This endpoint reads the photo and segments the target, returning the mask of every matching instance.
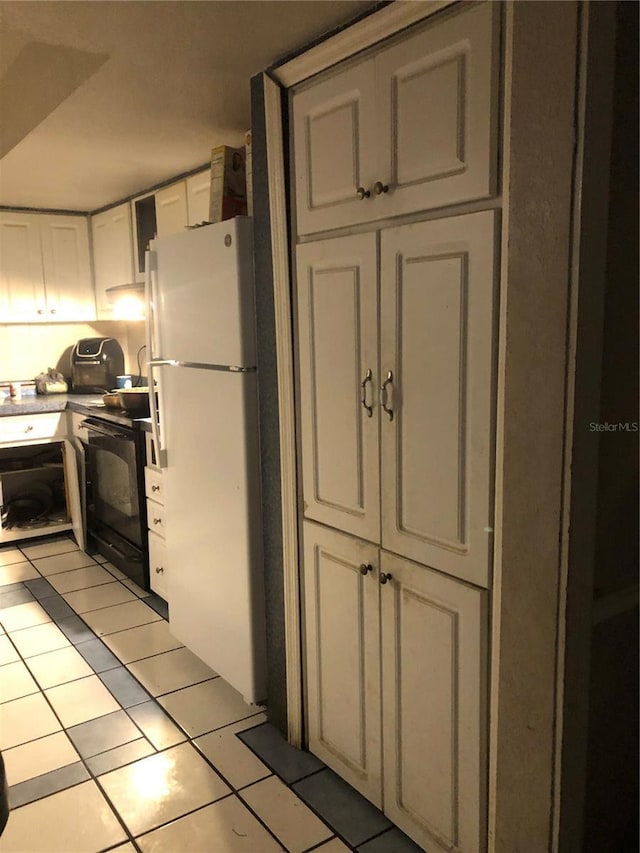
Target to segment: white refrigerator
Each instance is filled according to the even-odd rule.
[[[158,395],[150,391],[152,425],[163,473],[169,623],[172,634],[242,694],[246,701],[257,704],[266,699],[266,664],[255,327],[255,311],[251,219],[240,217],[154,240],[147,255],[147,351],[150,390],[156,380]]]

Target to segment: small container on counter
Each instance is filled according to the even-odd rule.
[[[11,399],[16,400],[20,400],[22,397],[22,387],[20,382],[11,382],[9,386],[9,395]]]

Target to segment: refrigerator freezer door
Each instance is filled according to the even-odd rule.
[[[165,502],[170,632],[241,693],[247,702],[258,703],[266,698],[266,679],[261,509],[259,479],[257,399],[256,373],[242,374],[201,369],[161,366],[166,431],[167,457]],[[197,398],[197,414],[192,408]]]
[[[195,363],[242,366],[255,366],[255,310],[251,219],[239,217],[234,219],[158,239],[152,243],[156,273],[154,285],[158,334],[153,354],[157,357]]]

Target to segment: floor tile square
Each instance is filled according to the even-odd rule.
[[[38,578],[25,581],[25,585],[36,599],[41,600],[56,595],[56,591],[49,582],[44,578]]]
[[[124,604],[87,613],[84,617],[85,621],[98,636],[110,634],[162,619],[157,613],[140,600],[136,600]]]
[[[104,637],[104,642],[123,663],[129,663],[182,647],[182,643],[174,638],[170,633],[168,624],[162,619],[115,633]]]
[[[282,847],[259,822],[236,796],[230,796],[192,813],[135,840],[144,853],[176,853],[176,851],[209,851],[219,853],[281,853]]]
[[[0,668],[0,703],[8,702],[30,694],[38,692],[38,686],[32,677],[24,663],[20,660],[15,662],[6,664]]]
[[[318,852],[319,853],[349,853],[350,849],[339,839],[335,837],[320,845],[314,849],[314,853]]]
[[[23,782],[9,789],[9,808],[13,810],[19,807],[73,786],[90,778],[88,771],[80,761],[52,771],[32,779]]]
[[[8,851],[28,851],[32,853],[69,853],[73,851],[93,851],[106,849],[126,840],[126,834],[94,781],[88,781],[17,809],[12,813],[2,838],[3,848]]]
[[[333,831],[314,815],[298,796],[277,777],[271,776],[242,790],[240,796],[262,820],[291,853],[300,853],[333,836]]]
[[[75,645],[83,644],[92,641],[96,641],[94,633],[90,630],[82,619],[76,615],[59,620],[57,624],[63,634],[69,641]],[[66,602],[62,603],[67,607]]]
[[[53,620],[59,623],[63,620],[76,616],[75,612],[63,598],[56,593],[52,596],[40,599],[40,603],[43,608]]]
[[[20,561],[22,562],[10,563],[4,565],[0,564],[0,587],[14,583],[39,578],[40,576],[37,570],[33,567],[31,563],[27,561]]]
[[[184,743],[101,776],[100,782],[106,794],[133,835],[137,835],[183,815],[187,812],[225,796],[230,790],[216,773],[190,744]]]
[[[239,789],[268,776],[271,772],[236,735],[237,731],[242,731],[252,721],[244,720],[202,736],[193,742],[197,747],[219,771],[234,789]],[[257,723],[265,719],[265,714],[261,714],[256,718],[252,719]]]
[[[245,703],[240,693],[221,678],[215,679],[162,696],[158,701],[191,737],[198,736],[254,715],[259,709]]]
[[[120,580],[126,579],[127,577],[123,572],[114,565],[105,557],[101,555],[96,555],[95,559],[102,564],[107,571],[109,571],[112,575]]]
[[[154,700],[127,709],[129,715],[156,749],[161,750],[185,741],[187,737],[173,722]]]
[[[0,588],[0,610],[33,601],[34,597],[25,585],[21,583],[20,584],[8,585]]]
[[[0,666],[19,660],[19,655],[11,641],[7,635],[3,634],[0,637]]]
[[[395,827],[367,842],[357,848],[358,853],[423,853],[423,848],[416,844],[396,827]]]
[[[84,759],[117,747],[141,737],[141,732],[124,711],[121,710],[80,724],[67,729],[67,733],[78,752]]]
[[[31,560],[42,558],[74,551],[79,551],[77,544],[70,537],[55,537],[33,545],[23,545],[20,550]]]
[[[0,620],[6,632],[9,633],[41,624],[51,621],[49,616],[37,601],[17,605],[6,610],[0,611]]]
[[[59,594],[75,591],[113,582],[113,577],[101,567],[96,565],[86,567],[64,572],[50,576],[49,582]]]
[[[137,585],[134,581],[126,577],[120,581],[138,598],[142,598],[148,595],[148,592]]]
[[[82,656],[95,672],[100,673],[120,667],[120,663],[116,657],[112,654],[100,640],[94,638],[86,642],[77,643],[76,647]]]
[[[63,597],[67,602],[77,613],[82,614],[99,609],[106,608],[126,602],[137,600],[134,594],[127,589],[118,580],[113,582],[90,588],[64,594]]]
[[[8,784],[12,786],[78,761],[79,755],[64,732],[59,731],[54,733],[4,751],[3,758],[5,762]]]
[[[0,748],[3,752],[13,747],[61,730],[61,726],[42,694],[37,693],[9,702],[0,704]]]
[[[278,729],[268,722],[254,728],[250,728],[239,735],[239,738],[253,750],[261,760],[286,782],[290,784],[325,767],[324,763],[310,753],[296,748],[287,741]]]
[[[96,675],[45,690],[45,694],[65,728],[105,715],[120,709],[118,704]]]
[[[4,548],[0,548],[0,568],[15,563],[24,562],[24,557],[21,551],[15,547],[6,547]]]
[[[100,673],[100,678],[110,692],[123,707],[127,708],[147,702],[151,698],[147,692],[143,689],[133,676],[123,667],[119,667]]]
[[[92,675],[93,671],[72,645],[67,647],[28,658],[27,665],[43,690],[48,688]]]
[[[375,807],[333,772],[326,769],[294,784],[292,788],[312,809],[352,846],[356,847],[392,826],[391,822]]]
[[[51,622],[11,633],[11,640],[23,658],[27,658],[61,648],[69,646],[69,641],[58,627]]]
[[[86,759],[86,763],[91,772],[96,776],[99,776],[110,771],[131,763],[147,756],[156,753],[153,747],[145,738],[141,737],[133,741]]]
[[[41,575],[48,577],[55,574],[69,571],[88,566],[95,565],[95,561],[90,556],[83,552],[77,549],[72,551],[44,557],[40,559],[30,557],[34,565]]]
[[[189,650],[183,647],[129,664],[129,670],[147,689],[152,695],[157,696],[171,692],[215,677],[216,675],[211,669]]]

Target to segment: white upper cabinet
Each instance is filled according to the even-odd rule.
[[[155,206],[157,233],[158,238],[183,231],[188,223],[187,202],[187,190],[185,181],[179,181],[155,192]]]
[[[380,531],[378,444],[379,425],[376,393],[378,383],[377,234],[364,234],[301,245],[297,252],[297,283],[300,353],[302,455],[305,516],[372,541],[379,541]]]
[[[45,320],[46,306],[39,223],[37,214],[16,213],[3,210],[0,214],[0,322],[33,322],[38,319]]]
[[[210,205],[210,195],[211,169],[199,173],[186,178],[187,205],[188,215],[188,224],[192,226],[200,223],[204,221],[209,221]]]
[[[0,302],[3,322],[60,322],[89,321],[95,319],[95,298],[91,272],[87,218],[83,216],[2,212],[0,219]]]
[[[97,315],[98,319],[113,319],[113,307],[107,298],[106,289],[112,287],[134,282],[133,252],[133,244],[131,224],[131,210],[130,203],[126,202],[92,217],[92,227]]]
[[[496,192],[497,58],[499,3],[480,3],[437,19],[413,36],[378,51],[373,58],[345,70],[294,95],[293,106],[297,228],[300,235],[488,197]]]

